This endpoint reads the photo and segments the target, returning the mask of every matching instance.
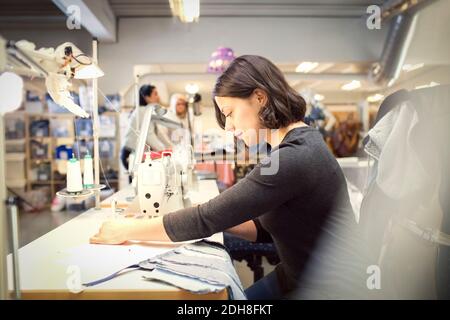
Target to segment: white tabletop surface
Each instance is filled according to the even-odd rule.
[[[103,208],[99,210],[90,209],[25,246],[19,250],[20,283],[22,292],[45,292],[49,291],[70,292],[69,288],[76,287],[78,277],[82,283],[93,281],[111,274],[123,268],[174,248],[174,244],[135,243],[123,245],[94,245],[89,243],[89,238],[97,232],[103,221],[114,218],[110,208]],[[156,291],[181,291],[173,287],[160,283],[143,280],[141,276],[147,272],[138,270],[124,274],[116,278],[99,285],[85,289],[91,293],[98,291],[143,291],[147,292]],[[203,180],[198,182],[198,190],[190,194],[193,204],[205,202],[219,194],[215,180]],[[130,188],[121,190],[112,196],[120,203],[134,192]],[[8,276],[9,288],[13,289],[11,260],[11,254],[8,258]],[[223,243],[223,235],[219,233],[212,236],[211,240]],[[110,202],[111,197],[102,202],[104,204]]]

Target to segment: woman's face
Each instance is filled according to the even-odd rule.
[[[176,113],[180,115],[180,114],[184,114],[186,111],[186,100],[182,98],[180,98],[177,100],[176,107]]]
[[[214,99],[225,117],[225,130],[232,132],[235,137],[244,141],[247,146],[255,145],[258,141],[258,134],[262,128],[260,124],[259,117],[258,115],[261,107],[265,105],[265,101],[260,99],[261,98],[258,93],[254,93],[248,98],[222,97],[216,96]]]
[[[147,102],[150,103],[160,103],[160,98],[157,90],[158,89],[154,88],[150,96],[147,98]]]

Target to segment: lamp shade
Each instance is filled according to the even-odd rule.
[[[11,112],[17,109],[21,106],[23,95],[23,82],[22,78],[14,73],[9,72],[5,72],[0,75],[0,115],[3,115],[4,113]]]
[[[210,73],[222,73],[235,58],[236,58],[232,49],[230,48],[224,47],[220,47],[213,52],[209,61],[207,72]]]
[[[93,79],[98,78],[104,76],[104,73],[96,64],[92,63],[88,65],[81,65],[76,69],[74,77],[76,79]]]

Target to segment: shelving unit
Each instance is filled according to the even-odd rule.
[[[6,145],[17,145],[24,146],[23,155],[23,160],[25,163],[25,173],[23,181],[23,185],[17,183],[18,180],[7,185],[12,188],[19,188],[25,191],[29,191],[35,188],[50,187],[50,198],[54,197],[57,191],[65,187],[66,179],[61,179],[65,174],[58,174],[58,168],[56,156],[56,147],[62,144],[73,146],[79,141],[83,140],[88,141],[93,140],[92,136],[79,136],[75,137],[74,122],[76,118],[74,115],[66,113],[28,113],[24,111],[17,111],[6,116],[6,122],[10,119],[15,119],[19,118],[24,124],[24,137],[16,139],[6,139]],[[114,136],[99,137],[101,146],[103,140],[112,140],[114,148],[112,158],[101,158],[103,168],[105,173],[109,167],[116,173],[117,178],[107,179],[112,188],[118,190],[119,160],[120,145],[119,122],[119,113],[113,112],[105,112],[99,117],[112,117],[111,122],[115,124]],[[48,136],[33,136],[30,129],[30,124],[37,120],[49,120]],[[68,129],[68,135],[62,137],[56,136],[52,126],[52,122],[60,121],[64,120],[72,124]],[[33,171],[40,164],[50,164],[50,174],[49,179],[44,179],[40,180],[33,176]],[[31,147],[32,140],[47,146],[47,152],[43,158],[33,158]],[[102,172],[100,171],[101,183],[106,183]],[[100,123],[100,135],[102,132],[102,128]],[[21,153],[13,153],[16,156]],[[6,169],[8,171],[8,162]]]
[[[26,125],[24,112],[17,111],[19,112],[9,113],[5,115],[5,149],[6,153],[5,157],[6,163],[6,174],[5,178],[7,187],[12,189],[25,190],[27,185],[27,180],[26,159],[27,159],[25,147],[26,142],[25,133],[25,129]],[[14,130],[10,129],[14,126]]]

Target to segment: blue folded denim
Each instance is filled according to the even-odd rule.
[[[149,274],[143,277],[146,280],[154,280],[161,281],[194,293],[201,294],[216,292],[227,289],[231,299],[242,300],[246,299],[243,288],[241,284],[230,257],[226,249],[219,244],[203,240],[198,242],[181,246],[165,253],[148,259],[127,267],[105,278],[92,282],[84,284],[87,288],[117,277],[123,270],[132,269],[150,270]]]

